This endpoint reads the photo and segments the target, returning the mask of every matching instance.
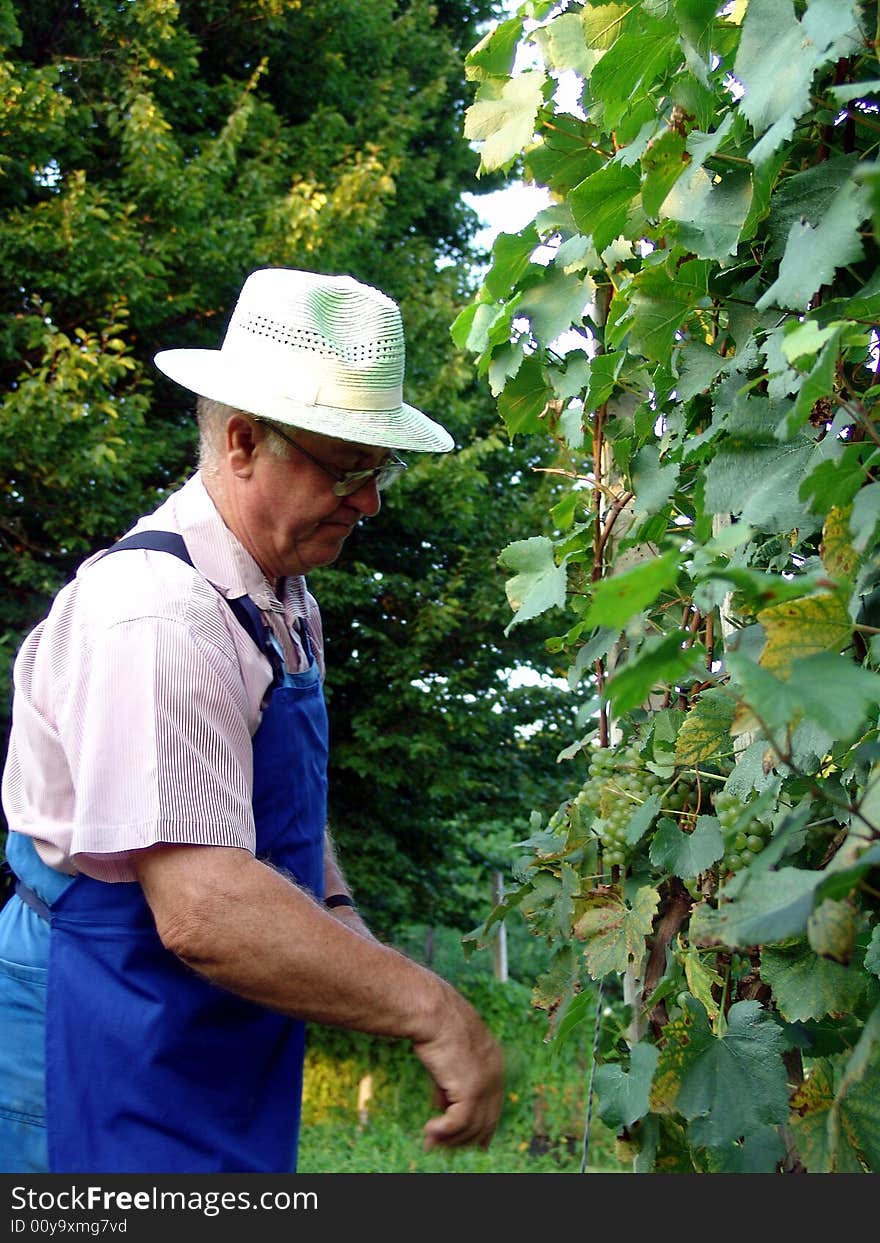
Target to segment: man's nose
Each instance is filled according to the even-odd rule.
[[[379,513],[381,506],[381,497],[376,479],[369,479],[363,485],[345,498],[347,503],[358,510],[366,517],[372,517]]]

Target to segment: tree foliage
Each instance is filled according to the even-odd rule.
[[[534,993],[558,1039],[577,1022],[595,985],[624,1002],[624,1026],[601,1032],[596,1104],[640,1172],[859,1172],[880,1170],[875,1087],[880,1069],[880,737],[880,619],[877,227],[879,223],[877,5],[851,0],[654,0],[584,4],[527,2],[473,47],[466,61],[474,92],[464,131],[479,147],[482,172],[517,172],[548,191],[549,204],[521,234],[499,236],[483,287],[454,324],[454,338],[473,353],[512,439],[553,447],[556,483],[542,524],[501,552],[515,625],[540,615],[556,622],[549,646],[577,695],[580,727],[563,753],[580,792],[533,812],[507,896],[472,938],[475,943],[516,907],[554,954]]]
[[[244,276],[263,264],[347,273],[384,289],[401,304],[408,339],[407,398],[449,425],[461,449],[446,460],[418,460],[380,518],[353,537],[342,561],[310,582],[324,611],[332,737],[331,809],[343,860],[361,904],[386,930],[413,910],[421,920],[448,915],[480,852],[480,821],[471,821],[469,844],[457,841],[448,826],[463,788],[500,789],[489,810],[494,823],[515,803],[515,782],[531,780],[525,752],[543,743],[516,733],[521,699],[530,720],[538,690],[510,690],[498,672],[524,660],[520,636],[498,641],[504,603],[492,550],[527,512],[539,480],[528,468],[539,452],[512,446],[497,434],[492,406],[448,335],[448,324],[470,295],[474,214],[463,206],[461,190],[477,188],[471,152],[459,137],[468,94],[462,60],[493,8],[491,0],[408,0],[186,0],[0,1],[0,266],[7,276],[0,294],[0,363],[3,437],[0,446],[0,634],[6,663],[82,557],[108,544],[192,471],[195,445],[193,398],[155,372],[151,356],[162,347],[217,347]],[[474,529],[485,530],[492,542],[474,542]]]

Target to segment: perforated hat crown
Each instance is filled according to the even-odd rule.
[[[165,375],[195,393],[265,419],[349,441],[395,449],[445,452],[453,448],[453,439],[442,426],[403,400],[405,343],[399,306],[383,293],[348,276],[330,276],[292,269],[270,268],[252,272],[244,283],[220,349],[176,349],[159,352],[153,361]]]

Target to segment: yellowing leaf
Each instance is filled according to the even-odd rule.
[[[852,624],[844,600],[837,593],[823,593],[773,606],[760,612],[757,619],[765,629],[766,643],[759,662],[764,668],[784,675],[788,672],[793,661],[822,653],[839,653],[850,644],[852,633]]]
[[[848,580],[853,579],[860,557],[853,546],[850,528],[850,520],[852,504],[843,508],[834,505],[829,511],[823,529],[820,553],[823,564],[830,575]]]
[[[730,736],[734,710],[734,700],[723,690],[714,688],[704,692],[697,700],[680,729],[676,738],[674,758],[677,765],[692,766],[710,758],[721,756],[730,749]]]
[[[631,963],[640,964],[645,952],[645,940],[652,930],[654,917],[659,905],[659,895],[656,889],[642,886],[638,891],[631,907],[617,889],[590,896],[588,909],[580,916],[574,927],[575,935],[587,941],[584,956],[589,974],[596,980],[610,973],[623,974]]]

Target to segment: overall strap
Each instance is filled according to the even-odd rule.
[[[259,649],[269,659],[273,672],[273,687],[283,681],[283,673],[278,656],[268,637],[269,632],[258,609],[248,595],[233,599],[223,598],[228,607]],[[122,550],[139,549],[164,552],[177,557],[191,567],[195,567],[183,537],[178,533],[160,530],[151,530],[137,533],[119,540],[106,551],[105,556]]]

